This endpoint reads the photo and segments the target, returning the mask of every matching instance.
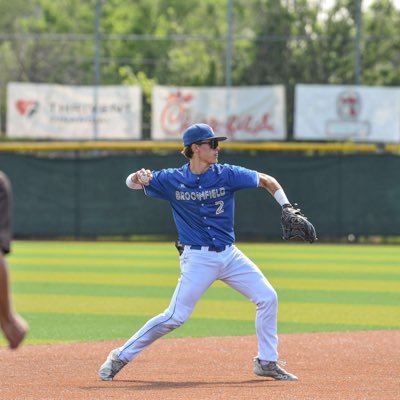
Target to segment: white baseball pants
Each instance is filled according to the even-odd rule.
[[[239,250],[236,246],[232,245],[221,252],[209,251],[204,246],[201,250],[191,249],[186,246],[184,251],[180,258],[181,275],[169,306],[164,312],[151,319],[120,348],[119,358],[126,362],[130,362],[136,357],[147,347],[159,338],[180,326],[188,319],[198,301],[215,280],[221,280],[245,296],[256,305],[256,331],[258,342],[258,358],[262,360],[274,361],[278,360],[277,315],[278,300],[276,292],[257,266]]]

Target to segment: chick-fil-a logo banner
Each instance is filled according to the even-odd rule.
[[[248,141],[284,140],[286,136],[285,109],[285,89],[281,84],[274,86],[240,87],[227,88],[223,87],[176,87],[154,86],[152,96],[152,138],[159,140],[181,140],[183,131],[192,124],[202,122],[212,126],[216,134],[228,136],[231,140]]]
[[[22,83],[9,83],[7,89],[7,136],[15,138],[43,138],[68,140],[115,139],[140,139],[142,134],[141,109],[142,111],[141,88],[132,86],[101,86],[96,88],[91,86],[72,86],[48,84]]]

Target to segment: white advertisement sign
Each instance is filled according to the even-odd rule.
[[[12,138],[59,139],[67,140],[126,139],[141,139],[141,88],[131,86],[101,86],[97,88],[89,86],[72,86],[26,83],[9,83],[7,97],[7,135]]]
[[[295,93],[295,116],[294,135],[295,139],[314,140],[348,140],[368,142],[400,142],[400,92],[399,88],[352,86],[322,85],[297,85]]]
[[[153,101],[152,116],[152,139],[176,139],[181,140],[183,131],[190,125],[196,123],[206,123],[212,126],[217,135],[224,135],[233,140],[252,141],[282,140],[286,139],[285,91],[284,86],[279,85],[275,86],[241,87],[228,88],[220,87],[199,88],[195,87],[176,87],[154,86],[152,96]]]

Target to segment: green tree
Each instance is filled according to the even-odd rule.
[[[149,91],[153,84],[188,86],[219,86],[225,83],[227,23],[227,0],[101,0],[100,50],[101,84],[140,84],[144,92],[145,105],[144,124],[148,137],[151,109]],[[287,89],[288,129],[292,127],[295,84],[300,83],[351,84],[355,81],[356,10],[357,0],[336,0],[330,9],[323,10],[322,3],[305,0],[234,0],[233,82],[235,86],[252,85],[283,84]],[[94,82],[95,32],[95,13],[97,0],[80,1],[76,0],[15,0],[0,2],[0,87],[2,123],[4,129],[5,88],[8,81],[23,81],[89,85]],[[362,36],[362,83],[370,85],[398,85],[400,80],[399,60],[400,12],[393,5],[393,0],[377,0],[363,13]]]
[[[400,36],[400,11],[396,9],[391,1],[387,0],[376,0],[367,11],[364,16],[364,20],[363,24],[364,28],[363,51],[362,56],[363,78],[362,83],[369,85],[400,85],[400,43],[398,39]]]
[[[221,38],[221,31],[226,30],[225,15],[225,0],[205,0],[200,2],[191,0],[155,0],[151,1],[141,0],[135,2],[120,0],[111,0],[103,5],[102,31],[105,35],[116,34],[121,35],[127,39],[119,41],[107,40],[103,43],[103,52],[105,59],[111,61],[103,68],[105,79],[117,79],[116,71],[122,66],[129,65],[134,72],[143,71],[147,76],[156,78],[160,84],[202,85],[207,84],[220,84],[223,80],[224,42]]]

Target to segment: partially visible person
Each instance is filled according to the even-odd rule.
[[[15,349],[20,345],[27,333],[29,328],[27,322],[15,312],[12,306],[8,267],[5,256],[10,252],[10,247],[12,235],[11,224],[12,192],[9,180],[4,173],[0,170],[0,326],[3,333],[8,342],[11,349]]]

